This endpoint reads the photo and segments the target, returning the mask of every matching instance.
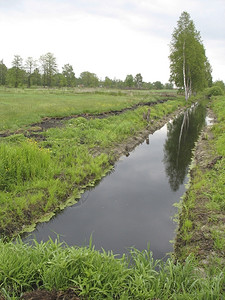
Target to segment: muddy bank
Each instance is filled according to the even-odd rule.
[[[210,172],[220,172],[216,164],[223,159],[223,156],[217,154],[214,147],[214,135],[212,129],[212,125],[208,125],[203,129],[194,151],[194,155],[191,168],[189,174],[190,176],[189,187],[183,198],[181,211],[179,217],[179,225],[175,242],[175,258],[179,260],[184,260],[189,254],[193,253],[204,267],[204,265],[209,265],[211,261],[217,258],[221,259],[220,263],[225,264],[224,256],[225,254],[225,248],[216,245],[215,232],[221,233],[224,231],[225,215],[224,211],[215,210],[210,205],[210,197],[213,196],[208,187],[207,182],[204,176],[211,176]],[[208,116],[212,119],[212,123],[217,123],[216,117],[212,111],[213,110],[208,110]]]
[[[42,136],[37,136],[37,134],[47,130],[51,128],[61,127],[64,126],[64,121],[65,121],[81,117],[88,119],[93,119],[97,118],[100,119],[107,118],[107,117],[119,115],[128,111],[132,111],[138,108],[139,107],[145,106],[149,106],[149,107],[154,105],[166,102],[169,100],[176,98],[176,97],[172,96],[174,97],[169,97],[155,101],[145,102],[140,102],[130,107],[125,108],[120,110],[108,111],[100,113],[93,114],[87,113],[77,114],[69,116],[63,117],[45,117],[42,121],[38,123],[34,123],[29,126],[29,128],[23,129],[19,129],[15,132],[11,132],[8,130],[4,132],[0,133],[0,138],[2,137],[6,137],[15,134],[23,134],[28,137],[35,137],[39,139],[39,140],[43,140],[45,138]]]
[[[75,288],[71,289],[69,289],[65,291],[55,291],[39,290],[35,290],[30,292],[26,292],[18,299],[29,300],[78,300],[82,298],[78,297],[78,293],[76,291],[75,293]],[[6,298],[0,295],[0,300],[6,300]]]

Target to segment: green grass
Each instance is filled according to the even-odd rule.
[[[151,251],[147,250],[140,252],[132,248],[129,256],[124,256],[118,259],[113,253],[104,251],[100,252],[93,249],[90,242],[90,247],[70,247],[57,241],[48,240],[48,242],[39,244],[35,242],[33,246],[24,244],[19,240],[15,242],[10,242],[5,244],[0,240],[0,292],[8,299],[18,299],[25,292],[37,289],[54,290],[66,290],[69,288],[75,289],[83,299],[136,299],[140,300],[153,299],[190,299],[206,300],[209,299],[223,299],[224,293],[225,275],[224,270],[218,268],[206,269],[203,274],[200,268],[199,270],[195,259],[191,256],[186,259],[185,264],[178,263],[174,264],[170,258],[165,262],[153,260]]]
[[[225,115],[224,96],[220,96],[212,99],[210,105],[217,117],[217,121],[215,123],[207,134],[207,139],[203,133],[203,140],[206,140],[206,146],[203,146],[203,154],[208,151],[209,158],[206,157],[203,168],[198,164],[193,167],[191,171],[191,177],[190,186],[182,204],[182,212],[180,218],[180,223],[177,253],[179,258],[186,258],[190,252],[194,253],[202,259],[210,263],[209,259],[212,255],[218,257],[223,258],[225,249],[225,228],[224,224],[225,210],[225,201],[224,197],[225,193],[225,141],[224,137],[225,127]],[[210,167],[207,166],[216,158],[222,156],[222,158],[217,160],[215,164]]]
[[[92,246],[80,248],[67,246],[56,240],[38,244],[35,240],[33,246],[25,244],[19,240],[6,242],[0,241],[0,294],[7,299],[19,299],[24,292],[38,289],[53,290],[65,290],[72,287],[85,299],[203,299],[223,299],[225,291],[224,263],[221,258],[221,253],[224,253],[224,224],[221,220],[219,212],[223,212],[225,208],[224,203],[224,157],[210,170],[204,173],[196,166],[194,179],[184,206],[183,237],[186,246],[181,253],[182,263],[169,259],[165,262],[153,260],[152,253],[148,250],[141,252],[132,248],[130,255],[118,258],[112,253],[95,251]],[[66,199],[77,198],[85,187],[92,185],[111,169],[115,158],[115,151],[119,145],[125,145],[129,138],[136,135],[148,125],[142,116],[149,108],[145,106],[108,118],[87,120],[83,118],[72,119],[64,122],[64,126],[60,128],[53,128],[41,133],[42,139],[35,131],[33,138],[28,138],[22,134],[17,134],[1,139],[0,150],[0,233],[11,234],[36,221],[42,216],[59,208],[65,203]],[[100,91],[81,93],[69,91],[48,90],[44,91],[3,90],[5,101],[9,107],[17,107],[11,115],[9,108],[1,118],[10,130],[35,122],[45,115],[64,115],[86,111],[95,112],[126,107],[130,105],[129,98],[136,104],[142,98],[148,101],[156,99],[145,92],[130,92]],[[218,254],[211,263],[200,268],[198,260],[192,255],[187,255],[191,252],[197,255],[199,244],[195,243],[194,247],[190,247],[196,225],[193,212],[198,194],[208,198],[206,209],[211,209],[208,218],[210,227],[207,233],[212,239],[213,250]],[[224,119],[225,111],[223,98],[218,98],[211,103],[219,121],[213,127],[214,138],[212,143],[215,155],[224,155]],[[180,106],[185,104],[180,97],[162,104],[152,106],[150,128],[166,115],[174,111]],[[12,121],[16,114],[15,125]]]
[[[69,198],[71,203],[80,197],[80,193],[88,186],[93,185],[105,175],[112,167],[113,162],[115,162],[115,152],[119,145],[125,143],[129,137],[136,135],[147,127],[147,121],[143,119],[143,112],[147,112],[148,106],[143,106],[138,108],[133,111],[128,111],[122,114],[102,119],[94,119],[88,120],[82,117],[69,120],[64,122],[64,126],[59,128],[53,128],[41,133],[45,140],[38,140],[38,133],[33,139],[25,137],[23,134],[14,135],[1,139],[0,154],[0,177],[1,181],[0,188],[0,229],[2,233],[7,235],[12,234],[27,225],[37,221],[39,217],[47,213],[57,211]],[[151,107],[152,125],[167,114],[171,113],[185,103],[180,99],[175,100],[170,100],[162,104],[158,104]]]
[[[154,101],[160,97],[160,95],[154,95],[153,92],[145,91],[110,91],[104,90],[100,91],[96,90],[86,91],[80,91],[76,89],[72,90],[53,90],[43,89],[39,90],[19,89],[6,89],[0,88],[0,132],[6,130],[16,130],[19,128],[33,123],[40,122],[43,117],[57,117],[83,113],[95,113],[106,112],[114,110],[119,110],[133,105],[140,102]]]

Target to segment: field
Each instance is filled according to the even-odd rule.
[[[189,191],[181,204],[180,221],[175,251],[175,261],[172,257],[165,262],[153,260],[150,250],[140,252],[132,248],[130,255],[118,258],[112,253],[95,251],[90,240],[90,247],[68,247],[57,240],[39,244],[34,241],[34,245],[26,245],[19,239],[11,241],[11,238],[24,231],[32,230],[37,222],[51,217],[60,209],[77,201],[85,188],[94,184],[108,172],[120,155],[127,153],[140,142],[148,132],[152,132],[163,124],[174,113],[186,105],[184,99],[168,92],[89,90],[21,90],[1,89],[0,94],[0,206],[1,210],[0,219],[0,299],[30,299],[35,296],[40,299],[117,299],[223,299],[225,291],[224,260],[224,136],[224,97],[218,98],[210,102],[210,106],[218,121],[209,131],[202,134],[204,150],[196,148],[195,165],[191,172],[191,179]],[[204,239],[196,239],[203,234]]]
[[[77,88],[68,90],[46,89],[35,90],[25,89],[13,89],[1,88],[0,91],[0,131],[11,130],[15,130],[23,126],[27,126],[33,123],[40,122],[43,117],[52,117],[69,116],[75,114],[88,113],[92,113],[92,114],[117,110],[132,106],[140,102],[144,102],[153,101],[159,98],[160,94],[167,95],[173,95],[174,91],[151,91],[127,91],[113,90],[91,89],[81,90]]]

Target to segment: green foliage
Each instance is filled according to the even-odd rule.
[[[71,87],[75,86],[75,73],[74,73],[72,65],[68,64],[66,64],[63,66],[63,70],[62,74],[65,79],[65,85],[60,85],[63,86]]]
[[[218,80],[214,82],[213,85],[213,86],[217,86],[220,87],[223,92],[225,92],[225,84],[222,80]]]
[[[43,76],[43,86],[46,86],[51,87],[52,85],[53,77],[57,72],[57,66],[56,59],[52,53],[49,52],[44,55],[41,55],[39,60],[41,65],[41,68]]]
[[[34,241],[32,246],[22,243],[19,239],[15,242],[10,242],[5,244],[0,240],[0,290],[4,295],[14,296],[17,300],[24,292],[34,290],[38,288],[48,290],[65,290],[69,288],[73,288],[78,292],[80,296],[89,299],[130,299],[134,300],[147,299],[205,299],[222,299],[223,291],[223,286],[225,279],[223,269],[213,269],[205,270],[204,277],[198,271],[196,262],[192,257],[188,257],[184,264],[177,262],[175,265],[170,258],[166,262],[154,261],[152,254],[148,249],[142,252],[132,248],[129,257],[116,258],[114,254],[110,252],[106,253],[103,249],[100,253],[90,246],[81,248],[75,247],[70,247],[57,241],[48,240],[48,242],[39,244]]]
[[[7,68],[5,64],[4,65],[3,60],[1,60],[0,63],[0,85],[5,85],[6,83]]]
[[[139,89],[142,87],[143,82],[143,78],[141,74],[139,73],[137,74],[136,75],[134,79],[136,87]]]
[[[0,146],[0,190],[4,190],[8,191],[12,190],[15,185],[23,185],[23,183],[29,180],[31,181],[37,178],[44,178],[47,174],[49,169],[50,161],[50,154],[48,149],[39,148],[36,142],[30,139],[24,142],[23,142],[18,145],[2,144]]]
[[[23,67],[22,62],[22,57],[15,55],[12,64],[12,68],[8,69],[3,62],[3,60],[0,61],[0,85],[11,87],[24,87],[25,85],[29,88],[33,88],[34,86],[55,87],[61,88],[64,87],[70,88],[76,86],[80,88],[84,87],[88,88],[95,87],[101,87],[122,89],[126,88],[139,89],[150,89],[159,88],[150,82],[144,82],[141,74],[139,73],[134,77],[130,74],[124,81],[114,78],[113,80],[106,76],[104,81],[99,80],[96,74],[86,71],[81,73],[79,78],[75,78],[75,74],[73,70],[73,66],[69,64],[64,65],[61,73],[58,72],[57,67],[56,59],[52,53],[49,52],[40,56],[39,61],[31,57],[27,58]],[[164,89],[171,89],[174,87],[170,85]],[[162,83],[160,88],[161,89],[164,87]]]
[[[171,73],[170,80],[174,82],[177,87],[185,90],[185,96],[186,100],[190,97],[193,92],[197,92],[200,90],[202,90],[210,84],[212,80],[211,73],[211,67],[205,54],[205,50],[203,44],[201,40],[200,33],[197,31],[193,22],[190,18],[190,16],[187,12],[183,12],[180,17],[177,23],[177,28],[175,28],[172,36],[172,40],[170,46],[170,69]]]
[[[154,89],[158,90],[162,90],[163,88],[163,84],[159,81],[155,81],[157,82],[153,82]]]
[[[97,76],[96,75],[96,74],[86,71],[80,74],[79,83],[81,85],[85,87],[97,87],[99,84],[99,80]]]
[[[213,96],[219,96],[224,94],[224,93],[220,86],[216,86],[216,85],[210,88],[206,89],[205,93],[208,98],[209,96],[209,98]]]
[[[132,74],[130,74],[126,76],[124,83],[125,87],[129,87],[130,88],[134,86],[134,78]]]

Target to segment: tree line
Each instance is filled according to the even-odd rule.
[[[22,57],[15,54],[12,63],[12,67],[8,69],[1,59],[0,64],[0,85],[15,87],[25,86],[29,87],[33,86],[54,87],[73,87],[77,86],[86,87],[128,88],[129,89],[173,89],[173,84],[183,92],[186,100],[192,95],[205,89],[213,86],[212,77],[212,69],[208,59],[206,53],[199,31],[196,30],[194,23],[187,12],[183,12],[180,17],[177,23],[177,27],[173,30],[172,39],[170,45],[170,76],[169,83],[163,84],[159,81],[153,82],[144,82],[141,74],[139,73],[134,76],[128,73],[124,81],[107,77],[103,80],[99,79],[96,74],[87,71],[83,72],[76,79],[74,69],[69,63],[64,65],[61,72],[58,71],[58,67],[55,56],[49,52],[40,56],[39,60],[36,60],[31,57],[27,58],[24,63]],[[224,89],[224,83],[219,81],[217,85],[219,88],[207,91],[209,96],[223,93]]]
[[[135,76],[128,74],[124,81],[119,79],[111,79],[106,76],[104,80],[100,80],[95,73],[87,72],[89,71],[82,72],[78,78],[76,78],[73,66],[69,63],[64,65],[59,73],[56,58],[53,53],[49,52],[43,55],[37,60],[31,57],[29,57],[24,61],[20,55],[14,55],[11,68],[7,68],[2,59],[0,62],[0,85],[17,88],[26,86],[29,88],[33,86],[54,87],[73,87],[77,86],[84,87],[104,87],[108,88],[151,89],[173,89],[173,83],[166,83],[165,85],[159,81],[153,82],[144,82],[141,74],[139,73]]]

